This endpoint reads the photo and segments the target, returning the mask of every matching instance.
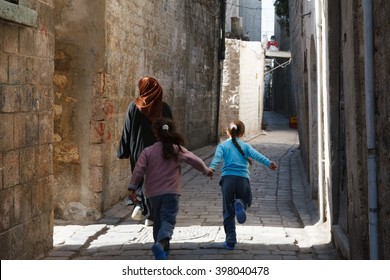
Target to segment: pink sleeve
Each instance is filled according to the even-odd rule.
[[[131,179],[130,184],[134,185],[138,185],[140,183],[144,176],[146,172],[148,160],[147,156],[147,152],[146,149],[142,151],[136,163],[136,165],[133,171]]]
[[[190,165],[194,168],[203,173],[206,173],[208,170],[207,166],[205,164],[202,159],[201,159],[197,156],[191,152],[182,147],[183,152],[181,154],[181,159],[185,162]]]

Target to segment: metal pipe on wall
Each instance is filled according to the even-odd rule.
[[[377,165],[375,121],[375,99],[374,66],[374,39],[373,35],[374,31],[373,26],[373,13],[372,0],[363,0],[364,41],[364,58],[365,80],[365,95],[366,117],[367,150],[368,194],[369,226],[370,259],[379,259],[378,224],[377,179]]]
[[[318,155],[317,154],[318,160],[318,198],[319,220],[320,224],[325,221],[324,203],[325,205],[323,186],[324,188],[323,171],[323,127],[322,112],[323,108],[322,103],[323,86],[322,73],[322,36],[322,23],[321,14],[322,6],[320,0],[315,0],[315,17],[316,39],[316,45],[317,53],[316,55],[317,63],[317,120],[318,126],[317,131],[318,141],[317,145]]]

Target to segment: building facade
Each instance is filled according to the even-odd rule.
[[[390,54],[386,46],[389,29],[386,17],[389,8],[384,1],[377,0],[371,1],[301,1],[289,0],[292,56],[292,67],[291,88],[296,98],[299,134],[302,154],[310,185],[309,196],[318,201],[319,222],[326,224],[342,254],[349,259],[390,259],[390,234],[389,204],[390,186],[389,181],[390,167],[389,132],[390,100],[387,93],[389,85],[388,58]]]
[[[265,51],[261,46],[261,42],[250,42],[232,39],[226,39],[225,43],[226,47],[226,56],[223,65],[219,125],[220,137],[226,137],[226,128],[229,122],[238,119],[243,120],[245,124],[245,135],[249,137],[259,134],[261,130],[261,125],[263,117],[264,97],[264,75]]]
[[[52,246],[53,226],[53,213],[52,209],[54,177],[53,164],[53,131],[54,127],[53,102],[54,46],[53,0],[31,1],[8,1],[0,0],[0,7],[0,186],[0,259],[28,259],[42,255]]]
[[[138,94],[137,84],[139,79],[146,75],[154,76],[162,85],[164,93],[163,99],[170,105],[179,130],[189,141],[187,148],[193,149],[217,142],[221,59],[224,51],[222,41],[223,1],[188,0],[184,1],[128,0],[0,0],[0,165],[0,210],[0,259],[36,258],[52,247],[53,219],[62,219],[84,221],[94,221],[102,217],[102,213],[124,197],[131,173],[128,160],[117,160],[116,153],[128,105]]]

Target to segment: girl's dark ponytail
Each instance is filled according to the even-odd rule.
[[[245,127],[243,123],[240,121],[238,121],[233,123],[233,122],[229,124],[229,133],[232,139],[232,141],[234,145],[238,150],[241,154],[249,163],[251,166],[253,163],[253,162],[250,158],[246,157],[244,152],[242,149],[242,148],[237,141],[236,137],[238,136],[242,136],[243,135],[245,131]]]
[[[163,157],[167,159],[173,157],[177,158],[178,154],[182,151],[181,145],[184,145],[184,138],[180,134],[176,132],[176,127],[174,123],[171,119],[165,119],[161,118],[155,120],[152,125],[153,130],[158,140],[162,142],[163,146],[163,152],[162,150]]]

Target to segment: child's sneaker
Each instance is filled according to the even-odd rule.
[[[141,221],[143,218],[142,212],[142,207],[140,205],[136,205],[134,208],[133,212],[132,213],[131,218],[136,221]]]
[[[154,224],[155,223],[151,220],[147,219],[145,219],[145,226],[149,227],[147,226],[153,226]]]
[[[244,205],[240,200],[236,200],[234,203],[235,214],[236,214],[237,219],[238,223],[242,224],[245,223],[246,219],[246,214]]]
[[[229,245],[225,240],[223,244],[223,245],[225,249],[229,250],[233,250],[234,249],[234,245]]]
[[[156,260],[166,260],[167,258],[166,251],[165,253],[163,245],[159,242],[155,242],[151,249],[154,255]]]

